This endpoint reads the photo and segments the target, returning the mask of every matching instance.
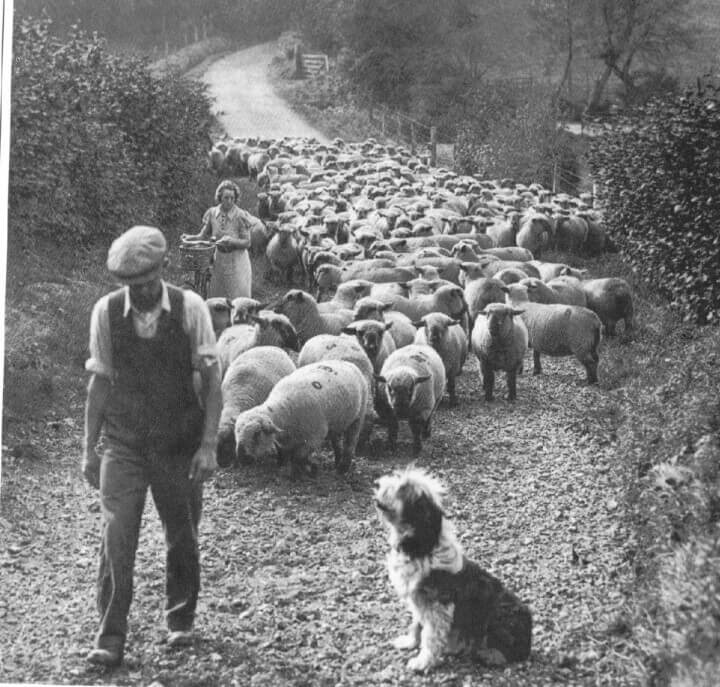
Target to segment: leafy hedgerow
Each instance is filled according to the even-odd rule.
[[[591,147],[590,160],[594,176],[598,182],[608,229],[639,275],[659,290],[682,314],[685,319],[705,323],[717,320],[720,315],[720,136],[720,85],[699,79],[697,86],[680,97],[653,101],[621,120],[607,134],[597,138]]]
[[[134,223],[171,224],[184,216],[205,172],[204,155],[210,140],[211,119],[208,100],[201,85],[183,79],[177,74],[160,77],[151,74],[145,59],[115,55],[107,50],[103,39],[74,28],[64,40],[52,35],[49,19],[25,19],[15,26],[12,95],[10,183],[10,237],[23,243],[39,237],[86,245],[111,237]]]

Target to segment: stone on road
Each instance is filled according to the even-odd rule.
[[[326,143],[328,139],[291,110],[287,103],[276,94],[268,77],[268,67],[277,53],[277,46],[273,41],[236,52],[222,58],[210,65],[201,80],[208,85],[208,94],[214,99],[219,121],[229,136],[255,136],[271,138],[281,138],[285,136],[314,137]]]

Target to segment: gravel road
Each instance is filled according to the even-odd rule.
[[[322,141],[328,141],[326,137],[308,124],[288,107],[286,103],[275,93],[267,75],[267,68],[277,51],[276,43],[266,43],[233,53],[212,63],[201,78],[209,87],[208,93],[214,98],[221,125],[230,136],[257,136],[279,138],[286,136],[303,136],[314,137]]]

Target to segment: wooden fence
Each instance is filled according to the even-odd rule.
[[[425,151],[428,156],[429,164],[434,167],[437,163],[437,127],[423,123],[399,112],[384,107],[377,111],[371,108],[368,113],[371,123],[378,127],[382,136],[408,146],[413,155]]]

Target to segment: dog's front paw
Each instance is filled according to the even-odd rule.
[[[407,668],[415,672],[422,672],[428,670],[433,664],[432,656],[429,653],[421,651],[418,655],[410,659],[407,664]]]
[[[413,634],[405,634],[407,635],[402,635],[393,640],[393,647],[396,649],[405,650],[409,650],[417,648],[419,644],[419,639]]]

